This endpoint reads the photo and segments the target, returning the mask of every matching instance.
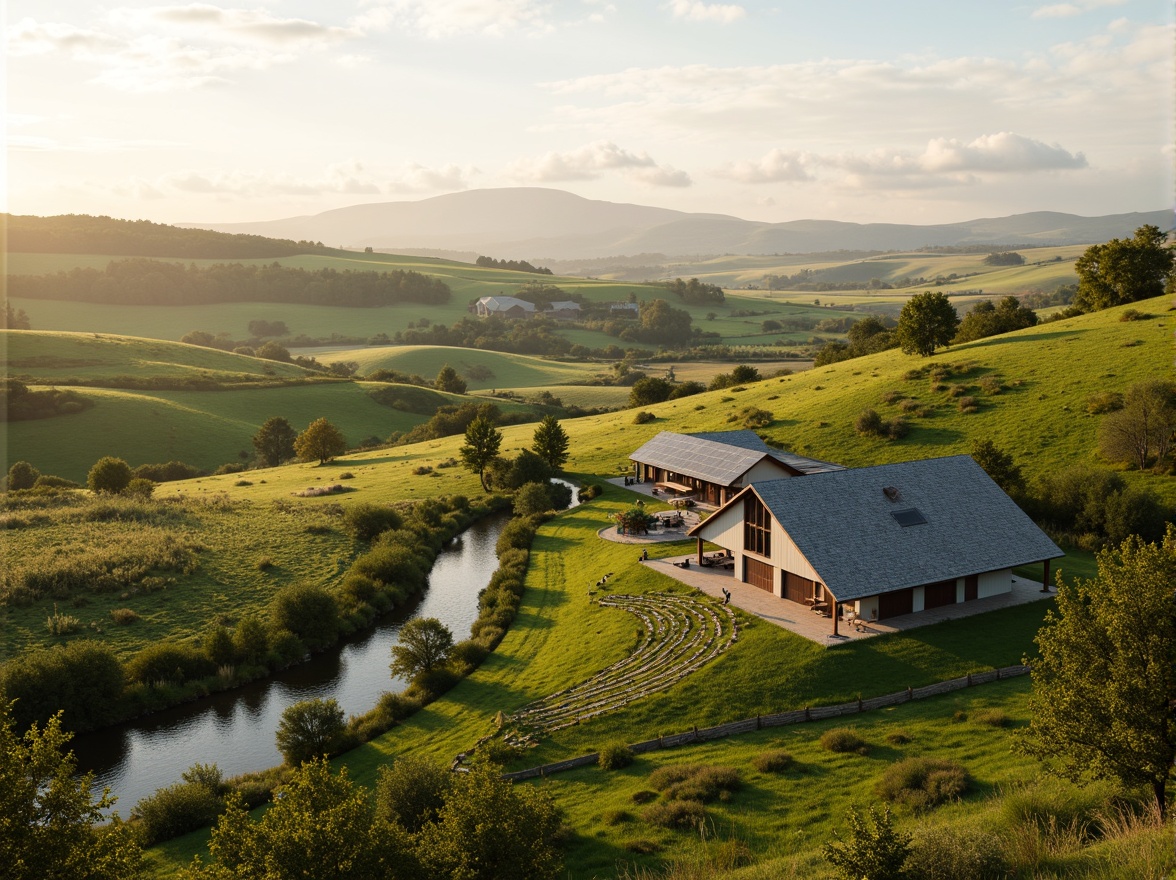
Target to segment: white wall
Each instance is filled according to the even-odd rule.
[[[1012,589],[1012,576],[1011,569],[1004,569],[996,571],[979,574],[978,598],[1010,593]]]
[[[713,515],[704,522],[701,528],[700,533],[704,540],[730,551],[737,556],[743,551],[743,505],[740,503]]]
[[[777,568],[790,571],[800,576],[819,582],[824,581],[804,556],[776,519],[772,516],[771,541],[772,549],[771,564]]]

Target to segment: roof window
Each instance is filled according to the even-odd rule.
[[[923,514],[916,508],[909,508],[907,509],[895,511],[890,514],[903,528],[922,524],[926,524],[927,521]]]

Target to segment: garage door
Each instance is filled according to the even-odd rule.
[[[956,583],[955,579],[924,585],[924,608],[929,609],[948,605],[956,603]]]
[[[772,566],[759,560],[744,556],[744,582],[768,592],[774,592],[774,571]]]
[[[913,609],[913,587],[893,592],[880,594],[878,598],[878,605],[879,609],[878,616],[881,619],[912,613]]]
[[[783,574],[784,582],[784,598],[797,603],[804,604],[806,599],[812,598],[815,594],[815,581],[784,570]]]

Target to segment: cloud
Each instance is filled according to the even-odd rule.
[[[951,172],[966,171],[1008,173],[1013,172],[1030,172],[1086,168],[1088,163],[1083,153],[1071,153],[1056,144],[1051,145],[1010,132],[1001,132],[996,134],[980,136],[966,145],[954,139],[941,138],[932,140],[918,162],[923,170],[935,172],[944,171]]]
[[[715,22],[723,24],[728,24],[743,18],[746,14],[745,7],[735,4],[721,4],[698,2],[698,0],[672,0],[661,8],[670,10],[675,18],[695,22]]]
[[[767,183],[801,181],[808,181],[813,179],[806,167],[812,160],[802,152],[789,152],[777,148],[771,150],[759,160],[734,162],[715,172],[717,176],[745,183]]]
[[[1033,11],[1030,18],[1037,19],[1071,17],[1080,15],[1098,8],[1122,5],[1127,0],[1079,0],[1079,2],[1071,2],[1055,4],[1039,7]]]
[[[412,193],[442,191],[449,192],[468,189],[471,185],[471,178],[479,173],[477,168],[470,166],[462,167],[451,163],[434,169],[414,162],[405,164],[392,179],[387,188],[390,193]]]
[[[140,9],[121,7],[111,11],[100,26],[89,29],[56,22],[39,22],[29,16],[7,29],[7,52],[11,57],[53,54],[100,68],[92,81],[126,92],[162,92],[228,83],[233,73],[250,70],[257,71],[295,62],[306,52],[317,51],[363,35],[362,28],[329,26],[304,19],[276,17],[267,11],[226,8],[199,3],[182,6],[159,6]]]
[[[553,27],[549,18],[549,4],[535,0],[395,0],[374,8],[384,15],[388,24],[397,24],[436,39],[472,34],[499,36],[511,31],[524,30],[540,33],[549,32]],[[376,14],[374,9],[366,15]]]
[[[651,186],[683,187],[692,185],[688,173],[665,166],[659,166],[648,153],[627,151],[611,141],[598,141],[569,152],[549,152],[537,158],[518,160],[508,170],[508,174],[516,179],[539,183],[597,179],[606,171],[620,171],[630,178]]]

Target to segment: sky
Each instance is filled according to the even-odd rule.
[[[162,222],[235,222],[298,216],[361,203],[415,200],[468,189],[519,186],[555,187],[589,198],[776,222],[812,218],[859,222],[940,223],[1042,210],[1097,215],[1173,207],[1174,26],[1171,0],[954,0],[779,0],[772,2],[553,0],[259,0],[249,3],[8,0],[4,8],[7,146],[2,209],[23,214],[85,213]]]

